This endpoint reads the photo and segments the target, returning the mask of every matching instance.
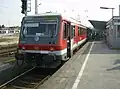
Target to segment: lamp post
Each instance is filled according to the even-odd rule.
[[[38,14],[38,11],[37,0],[35,0],[35,14]]]
[[[100,9],[111,9],[112,11],[112,31],[113,29],[113,12],[115,8],[104,7],[100,7]]]
[[[113,13],[115,8],[104,7],[100,7],[100,9],[111,9],[112,11],[112,30],[113,28]]]
[[[35,14],[38,14],[38,6],[42,4],[40,2],[38,5],[38,0],[35,0]]]

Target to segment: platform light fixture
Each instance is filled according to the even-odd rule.
[[[111,9],[112,11],[112,26],[113,24],[113,12],[115,8],[104,7],[100,7],[100,9]],[[112,28],[113,30],[113,25]]]
[[[100,9],[111,9],[112,11],[112,18],[113,16],[113,12],[115,8],[104,7],[100,7]]]
[[[100,7],[100,9],[111,9],[112,11],[112,30],[113,28],[113,24],[114,26],[113,21],[113,12],[115,8],[104,7]],[[110,33],[110,30],[109,31]]]

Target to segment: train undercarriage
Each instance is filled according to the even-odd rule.
[[[51,68],[55,68],[61,64],[62,62],[63,64],[62,58],[63,60],[63,56],[60,55],[60,56],[53,54],[46,54],[32,53],[25,53],[21,54],[17,53],[16,52],[15,57],[17,61],[17,63],[20,67],[21,66],[25,63],[28,63],[26,64],[31,65],[39,67],[46,67],[44,68],[48,67]]]

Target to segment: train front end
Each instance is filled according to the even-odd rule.
[[[60,15],[43,15],[39,16],[30,16],[24,17],[21,24],[21,28],[19,41],[18,48],[17,52],[15,56],[17,60],[22,60],[26,62],[28,64],[37,64],[37,66],[47,66],[55,64],[54,66],[60,63],[61,63],[61,57],[59,51],[61,49],[59,37],[60,27]]]

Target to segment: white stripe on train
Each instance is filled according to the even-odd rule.
[[[52,51],[54,52],[48,51],[43,51],[31,50],[25,50],[25,52],[30,53],[38,53],[45,54],[52,53],[58,55],[62,55],[66,53],[67,52],[67,48],[64,49],[60,51]]]
[[[52,53],[58,55],[62,55],[66,53],[67,53],[67,48],[64,49],[59,51],[52,51],[54,52],[48,51],[43,51],[31,50],[26,50],[23,52],[32,53],[38,53],[45,54]],[[85,40],[80,40],[82,41],[78,42],[78,44],[74,44],[72,47],[72,49],[78,46],[79,45],[80,45],[86,41],[86,39],[83,39]]]
[[[80,41],[79,42],[74,44],[71,48],[72,49],[76,48],[79,44],[80,45],[86,41],[88,39],[84,39]]]

